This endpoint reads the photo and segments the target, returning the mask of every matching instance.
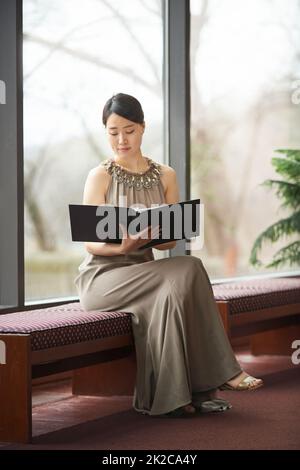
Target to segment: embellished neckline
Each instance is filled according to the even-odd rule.
[[[149,166],[148,169],[143,172],[134,172],[132,171],[127,169],[118,163],[112,158],[110,159],[113,163],[115,165],[125,172],[131,175],[144,175],[151,169],[151,165],[152,161],[149,157],[145,157],[145,158],[147,161]]]
[[[110,158],[101,163],[106,168],[107,172],[115,178],[117,182],[122,183],[130,187],[134,187],[139,190],[143,188],[151,188],[159,183],[161,171],[161,166],[148,157],[145,157],[149,163],[149,167],[146,171],[142,172],[133,172],[126,169],[117,163],[114,159]]]

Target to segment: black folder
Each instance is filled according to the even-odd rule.
[[[123,207],[104,204],[99,206],[91,205],[87,205],[69,204],[69,212],[72,237],[72,241],[85,242],[94,242],[121,243],[123,234],[119,224],[120,223],[126,227],[129,234],[137,233],[145,228],[149,225],[155,226],[159,225],[161,229],[160,235],[141,247],[140,249],[148,248],[165,242],[184,239],[188,240],[200,234],[200,199],[194,199],[192,200],[179,202],[175,204],[163,204],[145,208],[141,207],[139,208],[137,203],[132,207]]]

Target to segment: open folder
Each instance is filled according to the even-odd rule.
[[[173,240],[190,239],[200,234],[200,199],[193,199],[195,200],[184,201],[173,204],[152,205],[151,207],[140,207],[136,204],[130,207],[123,207],[106,204],[97,206],[93,205],[87,205],[69,204],[69,210],[72,239],[73,241],[88,242],[97,242],[118,243],[122,242],[123,233],[119,223],[126,227],[129,235],[134,235],[151,225],[153,228],[159,225],[161,230],[159,235],[138,249],[144,249]]]

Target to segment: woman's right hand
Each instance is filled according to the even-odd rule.
[[[160,231],[159,226],[154,227],[151,234],[151,231],[152,226],[147,226],[145,229],[134,235],[128,234],[126,227],[122,224],[118,224],[121,228],[123,235],[122,242],[120,246],[120,254],[127,254],[133,251],[137,250],[148,243],[154,238],[158,238]],[[140,238],[144,236],[146,238]],[[147,233],[147,238],[146,236]]]

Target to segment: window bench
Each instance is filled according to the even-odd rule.
[[[58,306],[0,315],[0,441],[19,442],[30,442],[32,434],[32,410],[31,383],[32,379],[89,366],[105,362],[116,361],[128,357],[125,373],[113,386],[120,389],[120,394],[128,393],[126,386],[127,377],[133,383],[132,373],[127,369],[134,370],[134,365],[132,359],[134,348],[130,314],[125,312],[103,312],[97,311],[85,312],[78,302]],[[112,385],[108,384],[107,389],[103,394],[110,394]],[[76,382],[74,378],[73,391],[76,394]]]
[[[17,442],[30,442],[32,437],[32,406],[31,389],[32,379],[66,371],[73,370],[73,393],[91,395],[131,395],[133,391],[136,365],[130,312],[85,312],[77,302],[57,306],[0,315],[0,441]],[[282,353],[281,348],[290,348],[292,339],[300,339],[300,276],[287,278],[259,279],[248,281],[236,281],[212,285],[213,291],[225,329],[230,338],[251,334],[253,353]],[[266,334],[272,334],[266,342]]]
[[[258,278],[250,280],[241,280],[212,285],[213,291],[225,328],[230,339],[246,336],[251,336],[251,354],[279,354],[292,355],[291,343],[295,339],[300,339],[300,276],[289,276],[291,277]]]

